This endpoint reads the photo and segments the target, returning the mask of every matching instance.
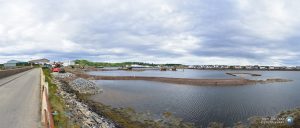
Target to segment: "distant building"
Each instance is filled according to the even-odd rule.
[[[255,70],[257,70],[261,68],[257,65],[254,65],[252,68]]]
[[[260,66],[259,69],[263,70],[267,70],[268,68],[268,66]]]
[[[276,68],[273,66],[269,66],[269,70],[274,70]]]
[[[147,66],[134,64],[132,65],[126,65],[127,69],[128,67],[133,68],[149,68],[151,66]]]
[[[222,67],[225,69],[229,69],[229,66],[225,65]]]
[[[42,59],[32,60],[28,62],[30,63],[44,65],[45,64],[49,64],[50,62],[50,60],[44,58]]]
[[[189,65],[188,68],[189,69],[195,69],[197,67],[193,65]]]
[[[242,69],[242,66],[238,65],[236,65],[235,64],[234,69]]]
[[[246,67],[245,65],[245,69],[249,70],[253,69],[253,66],[249,65],[247,65]]]
[[[18,63],[21,61],[13,60],[9,60],[11,61],[7,61],[7,63],[4,63],[4,67],[7,68],[13,68],[17,66],[17,62]]]
[[[296,67],[286,67],[287,70],[292,70],[296,69]]]
[[[282,69],[278,66],[274,67],[275,70],[279,70]]]
[[[67,60],[68,61],[63,61],[63,66],[68,66],[75,65],[75,61]]]

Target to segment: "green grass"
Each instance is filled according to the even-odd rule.
[[[52,82],[52,77],[50,73],[51,71],[48,69],[43,69],[43,70],[45,77],[47,83],[48,81],[49,93],[49,101],[51,106],[52,112],[56,111],[58,114],[54,116],[53,115],[54,124],[56,128],[79,128],[77,125],[73,124],[71,124],[68,117],[64,114],[67,109],[66,110],[65,104],[62,98],[56,95],[57,93],[57,85],[53,83]]]

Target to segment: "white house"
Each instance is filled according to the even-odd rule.
[[[268,69],[268,67],[266,66],[260,66],[259,69],[264,70]]]
[[[68,61],[63,61],[63,66],[68,66],[75,65],[75,61],[67,60]]]
[[[7,63],[4,63],[4,67],[7,68],[12,68],[16,67],[17,63],[21,62],[20,61],[14,60],[9,60],[11,61],[7,61]]]
[[[274,70],[276,68],[273,66],[269,66],[269,70]]]
[[[45,64],[50,64],[50,60],[44,58],[42,59],[33,60],[29,61],[29,63],[36,64],[44,65]]]

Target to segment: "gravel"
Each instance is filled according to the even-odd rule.
[[[75,75],[71,73],[61,73],[53,72],[55,73],[51,73],[57,78],[62,78],[60,79],[69,78],[75,77]]]
[[[76,90],[80,92],[80,93],[89,94],[94,94],[102,92],[102,90],[98,88],[94,82],[81,78],[78,78],[76,79],[71,82],[70,83],[70,84],[74,90]]]
[[[87,94],[93,94],[102,93],[100,92],[104,91],[96,86],[96,83],[93,82],[83,78],[79,78],[75,76],[77,75],[70,73],[58,73],[55,72],[51,74],[56,78],[63,79],[69,79],[68,82],[69,84],[72,88],[73,89],[80,92],[80,93]]]

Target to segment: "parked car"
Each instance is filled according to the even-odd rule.
[[[52,68],[52,72],[60,72],[60,68]]]

